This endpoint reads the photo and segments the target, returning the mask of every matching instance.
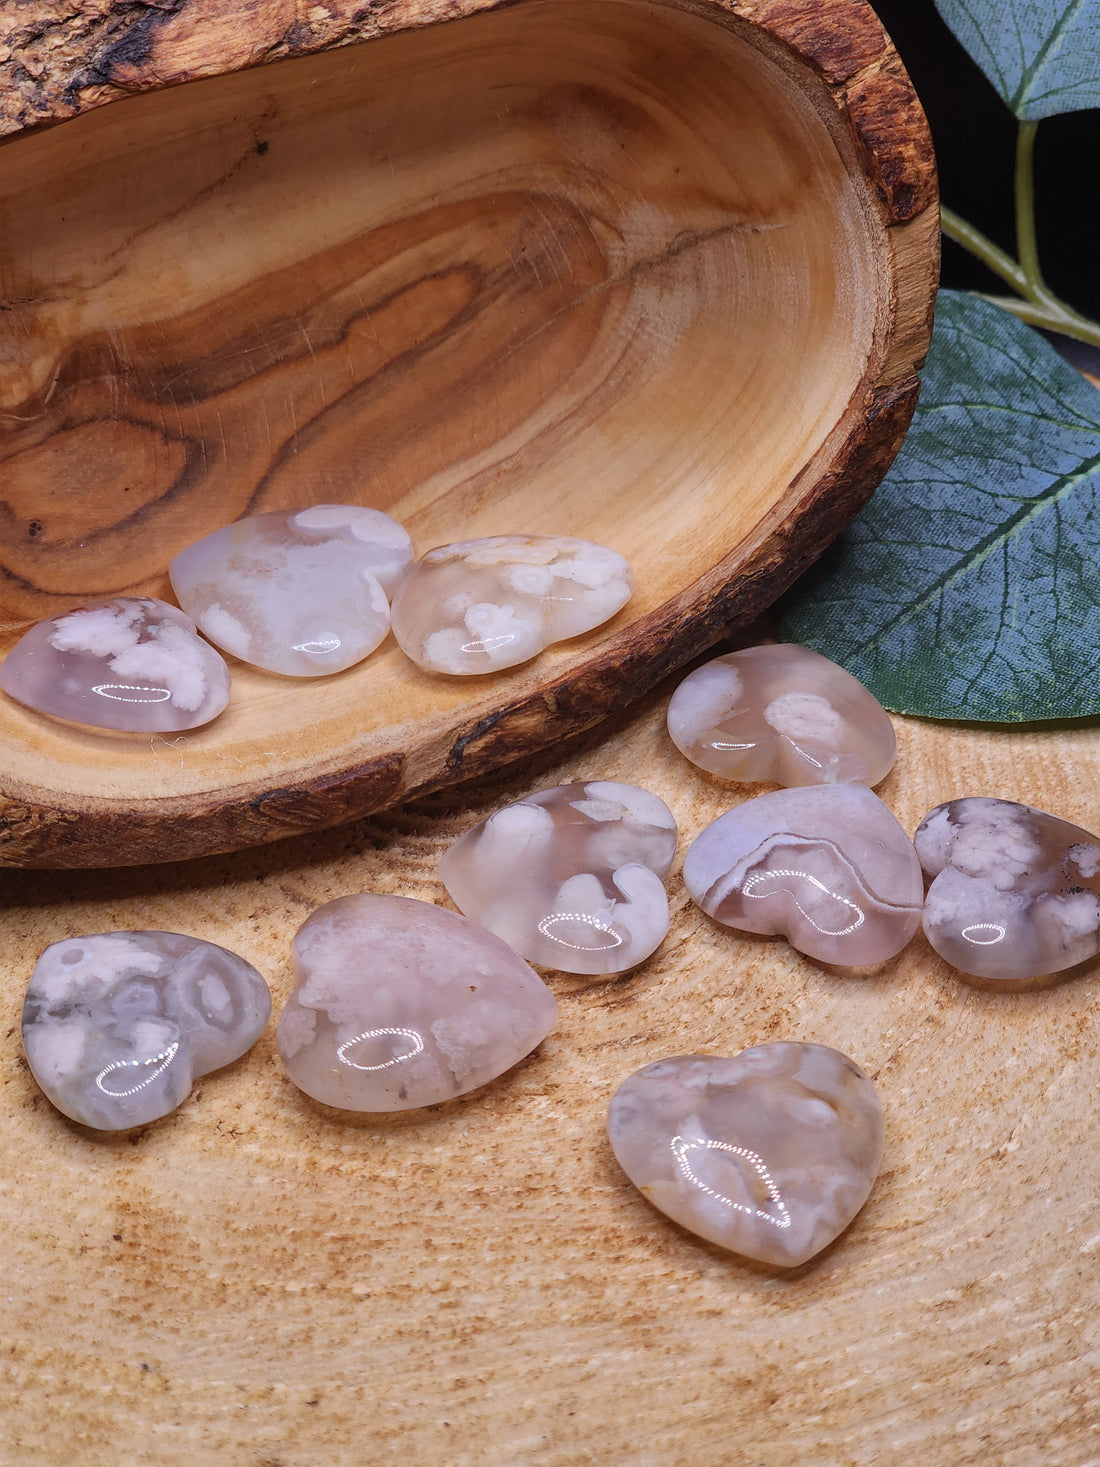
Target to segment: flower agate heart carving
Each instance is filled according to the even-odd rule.
[[[754,646],[713,660],[694,670],[679,685],[668,704],[667,725],[674,743],[697,767],[731,780],[775,782],[790,787],[815,784],[857,782],[871,787],[884,779],[895,759],[895,735],[890,718],[872,694],[851,674],[811,649],[791,644]]]
[[[425,670],[458,675],[484,674],[524,663],[553,643],[591,631],[619,611],[632,594],[633,578],[629,563],[615,551],[593,542],[569,537],[506,535],[442,546],[428,552],[405,574],[393,600],[393,630],[401,649]]]
[[[203,726],[223,711],[229,699],[230,673],[222,657],[198,636],[193,621],[176,607],[151,597],[120,598],[93,603],[42,621],[30,629],[12,649],[0,670],[0,687],[19,702],[53,716],[86,725],[126,732],[172,732]]]
[[[247,518],[216,530],[180,552],[170,563],[169,572],[176,596],[204,633],[221,648],[248,663],[285,675],[306,677],[338,672],[360,661],[380,644],[389,630],[390,612],[387,594],[412,558],[411,538],[397,521],[380,511],[352,505],[319,505],[291,512],[273,512]]]
[[[1016,803],[990,798],[961,798],[936,807],[922,822],[915,835],[915,847],[926,874],[933,878],[925,900],[924,931],[935,951],[963,973],[996,981],[1019,981],[1060,972],[1095,955],[1100,948],[1100,840],[1090,832],[1050,814]]]
[[[774,792],[746,801],[705,828],[690,847],[684,862],[684,882],[693,900],[712,917],[729,926],[761,934],[784,934],[796,949],[824,962],[854,967],[875,964],[896,955],[910,941],[920,922],[923,887],[920,865],[911,841],[884,803],[863,785],[819,785]]]
[[[34,1077],[53,1105],[71,1118],[96,1129],[117,1130],[144,1124],[172,1112],[189,1095],[193,1080],[245,1054],[263,1030],[271,1011],[270,993],[259,973],[235,953],[200,939],[159,931],[123,931],[74,938],[53,944],[40,956],[27,989],[22,1020],[24,1049]]]
[[[501,810],[466,833],[444,853],[439,872],[456,906],[503,938],[528,960],[573,973],[595,975],[623,972],[649,956],[665,937],[670,922],[664,880],[675,854],[677,833],[673,815],[658,797],[635,786],[607,781],[591,781],[545,789]]]
[[[481,1086],[515,1065],[544,1039],[556,1023],[557,1001],[535,973],[500,938],[453,912],[414,899],[366,893],[340,898],[317,909],[293,939],[297,985],[280,1018],[277,1043],[289,1076],[304,1092],[324,1103],[350,1110],[376,1112],[406,1110],[445,1101]]]
[[[819,1044],[780,1042],[749,1048],[733,1059],[691,1055],[659,1061],[635,1073],[620,1086],[609,1105],[608,1132],[614,1154],[631,1181],[653,1205],[699,1236],[751,1259],[789,1267],[806,1262],[836,1238],[850,1223],[866,1201],[882,1161],[884,1130],[881,1106],[871,1081],[848,1057]]]

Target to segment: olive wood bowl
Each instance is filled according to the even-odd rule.
[[[938,234],[934,165],[924,116],[890,43],[864,0],[656,3],[646,0],[400,0],[384,9],[275,3],[84,7],[74,19],[50,0],[25,0],[14,55],[0,70],[3,349],[0,353],[0,652],[35,620],[105,594],[169,594],[166,565],[189,542],[236,517],[319,502],[371,503],[405,522],[419,552],[454,539],[510,532],[575,534],[613,545],[635,565],[635,599],[607,626],[495,678],[451,679],[418,671],[390,642],[353,670],[320,680],[290,680],[234,664],[230,709],[208,727],[176,737],[117,736],[59,723],[4,699],[0,711],[0,865],[123,865],[221,852],[350,819],[513,760],[594,723],[771,603],[864,503],[896,452],[915,404],[935,288]]]

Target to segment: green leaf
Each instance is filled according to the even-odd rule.
[[[1100,0],[935,0],[940,15],[1019,119],[1027,121],[1100,106]]]
[[[933,344],[913,425],[892,468],[870,503],[813,571],[795,586],[779,610],[780,635],[816,648],[848,668],[891,710],[943,719],[1018,722],[1096,715],[1100,708],[1100,395],[1036,333],[996,306],[964,293],[944,292],[938,298]]]

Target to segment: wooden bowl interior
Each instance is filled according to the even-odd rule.
[[[889,289],[882,225],[824,86],[736,19],[626,0],[531,0],[512,8],[118,103],[0,149],[9,330],[0,361],[0,615],[8,645],[29,621],[100,595],[142,591],[169,597],[167,561],[202,533],[248,513],[331,500],[384,507],[407,524],[419,551],[454,538],[515,531],[578,534],[614,545],[637,569],[637,597],[607,634],[665,604],[783,511],[792,481],[826,441],[867,370]],[[471,683],[421,674],[390,644],[357,668],[331,679],[297,682],[234,665],[234,701],[214,725],[174,740],[117,737],[55,724],[4,699],[0,735],[26,784],[49,788],[63,765],[68,791],[124,801],[229,788],[260,767],[323,772],[448,710],[499,706],[514,675]],[[545,654],[546,680],[586,651],[582,643]]]

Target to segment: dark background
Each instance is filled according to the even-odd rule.
[[[928,116],[936,146],[942,202],[1015,256],[1013,186],[1016,120],[940,18],[932,0],[871,0],[907,67]],[[1048,286],[1081,313],[1100,320],[1100,109],[1045,119],[1039,126],[1035,152],[1036,208],[1040,260]],[[944,239],[942,285],[1011,294],[1010,290],[960,247]]]

